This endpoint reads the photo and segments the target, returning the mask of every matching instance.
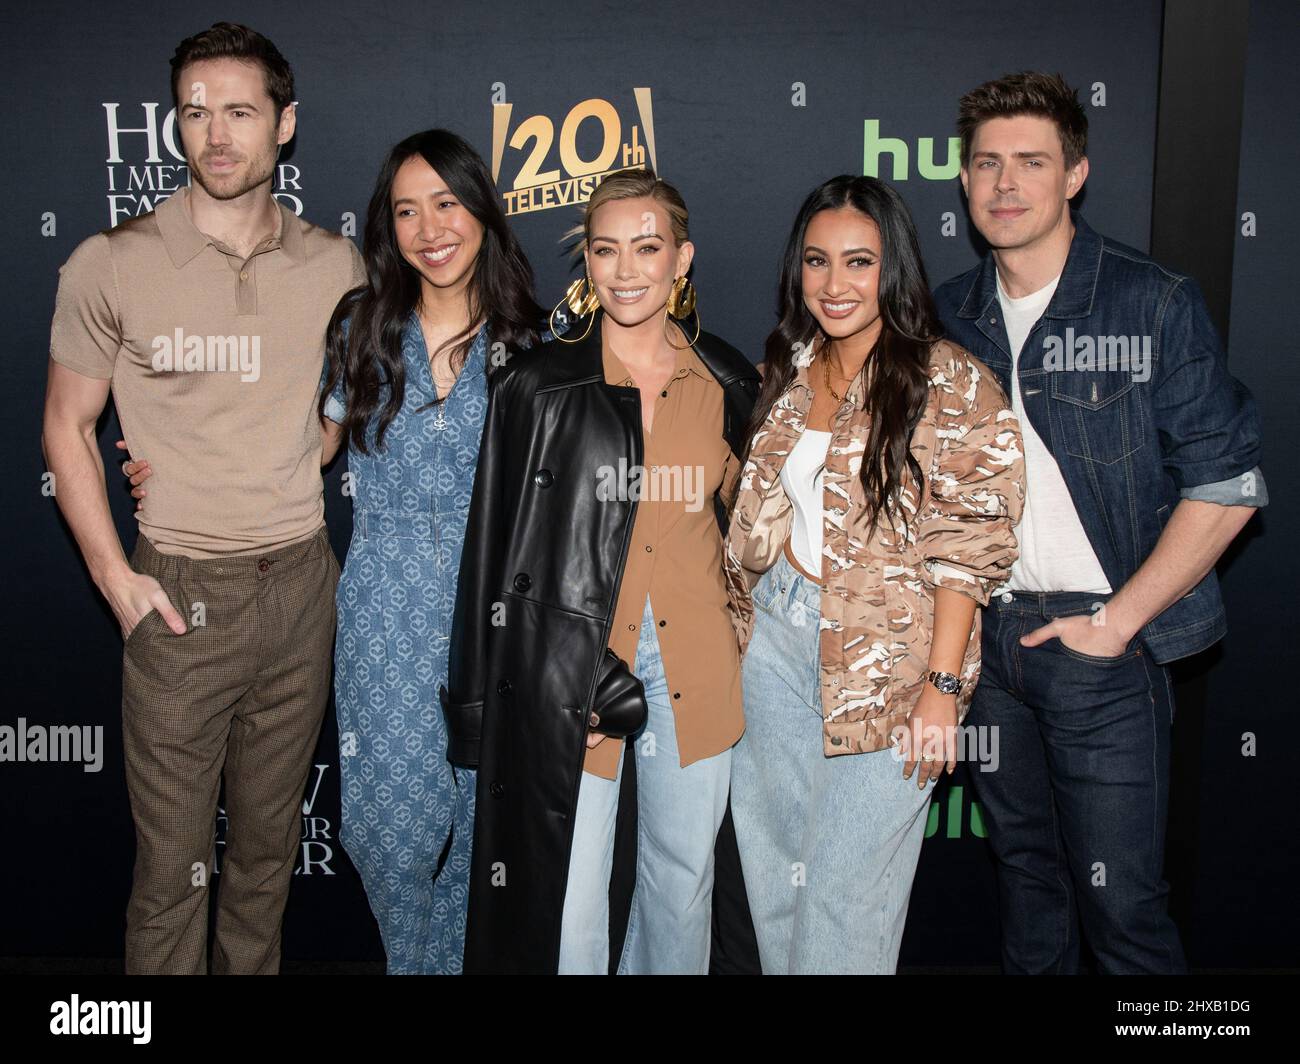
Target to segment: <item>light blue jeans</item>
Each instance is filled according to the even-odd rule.
[[[892,973],[895,969],[932,791],[902,777],[902,763],[889,751],[823,756],[819,636],[821,591],[782,556],[754,587],[755,626],[742,668],[746,732],[733,751],[732,813],[763,973],[816,974]]]
[[[711,939],[711,905],[714,845],[727,803],[732,750],[680,767],[674,717],[649,597],[642,618],[634,671],[644,686],[649,713],[645,730],[636,737],[638,820],[636,879],[626,937],[618,974],[707,974]],[[616,780],[609,780],[584,772],[581,780],[562,921],[559,974],[607,974],[609,962],[609,893],[622,763],[620,758]]]

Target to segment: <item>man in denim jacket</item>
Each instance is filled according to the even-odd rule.
[[[979,86],[960,101],[961,178],[973,222],[993,249],[980,265],[940,287],[935,296],[946,331],[992,370],[1011,399],[1025,438],[1026,503],[1017,532],[1021,555],[984,615],[982,674],[966,724],[998,728],[1001,769],[973,775],[999,865],[1004,967],[1007,972],[1073,973],[1079,965],[1079,922],[1102,972],[1183,972],[1186,964],[1162,879],[1173,702],[1167,665],[1212,645],[1227,629],[1213,566],[1267,495],[1258,461],[1261,428],[1248,390],[1228,373],[1224,353],[1195,282],[1093,231],[1068,205],[1087,179],[1086,117],[1076,95],[1059,77],[1025,72]]]

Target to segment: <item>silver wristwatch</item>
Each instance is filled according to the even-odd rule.
[[[929,671],[928,679],[941,693],[953,695],[960,693],[964,682],[955,675],[945,672]]]

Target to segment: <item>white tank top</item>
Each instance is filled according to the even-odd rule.
[[[823,478],[831,432],[805,429],[789,455],[780,473],[780,481],[792,505],[791,550],[798,564],[808,573],[819,576],[822,572],[823,516]]]

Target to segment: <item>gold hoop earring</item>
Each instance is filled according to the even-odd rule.
[[[595,310],[600,306],[594,285],[588,277],[576,279],[569,285],[565,295],[552,311],[549,320],[552,336],[565,343],[579,343],[588,336],[595,321]],[[555,316],[562,305],[567,305],[577,318],[591,316],[584,333],[575,339],[570,339],[556,330]]]
[[[695,287],[686,276],[682,275],[673,282],[665,307],[664,331],[666,339],[670,346],[678,350],[690,349],[698,339],[701,331],[701,323],[697,308],[697,300]],[[683,347],[674,343],[668,328],[668,320],[669,316],[680,321],[690,316],[695,312],[696,322],[695,336]]]

